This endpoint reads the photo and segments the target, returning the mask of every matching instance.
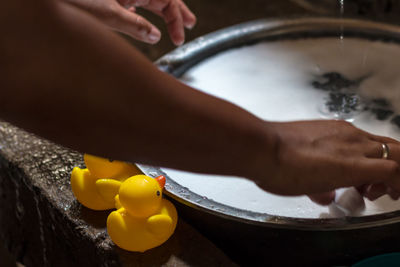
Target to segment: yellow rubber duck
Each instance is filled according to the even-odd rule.
[[[162,198],[162,190],[165,184],[165,176],[160,176],[156,178],[151,178],[144,175],[137,175],[127,179],[121,183],[118,194],[115,198],[116,205],[118,210],[113,212],[108,216],[107,223],[107,227],[108,233],[114,243],[125,250],[142,252],[158,246],[167,241],[174,231],[177,223],[177,212],[172,203],[167,200]]]
[[[118,193],[121,182],[134,175],[141,174],[141,173],[135,165],[120,161],[111,161],[107,159],[87,154],[84,154],[84,161],[87,168],[86,169],[74,168],[71,174],[71,185],[73,193],[79,202],[86,207],[95,210],[100,210],[115,209],[115,197]]]

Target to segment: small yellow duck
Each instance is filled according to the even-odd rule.
[[[87,168],[86,169],[74,168],[71,174],[71,185],[73,193],[79,202],[86,207],[95,210],[100,210],[115,209],[115,197],[118,193],[121,182],[134,175],[141,174],[141,173],[135,165],[120,161],[111,161],[107,159],[87,154],[84,154],[84,161]]]
[[[143,175],[137,175],[125,180],[120,186],[118,195],[116,197],[116,203],[118,210],[113,212],[108,216],[107,223],[107,231],[114,243],[125,250],[143,252],[147,250],[158,246],[165,242],[174,232],[177,222],[177,212],[172,203],[167,200],[162,198],[162,190],[165,184],[165,176],[160,176],[154,179]]]
[[[112,212],[108,217],[107,222],[107,229],[110,236],[114,243],[125,250],[143,252],[147,250],[158,246],[165,242],[173,233],[176,227],[177,221],[177,212],[172,203],[167,200],[162,198],[162,193],[165,183],[165,177],[161,176],[154,178],[142,175],[140,171],[135,165],[120,161],[111,161],[107,159],[85,154],[84,159],[87,169],[74,168],[71,174],[71,185],[74,195],[81,204],[93,210],[104,210],[117,208],[117,210]]]

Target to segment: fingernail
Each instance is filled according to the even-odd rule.
[[[176,46],[180,46],[184,43],[184,39],[181,40],[176,42],[175,44]]]
[[[150,33],[148,35],[148,39],[152,42],[157,42],[160,38],[161,37],[161,33],[157,30],[156,29],[152,29]]]
[[[186,25],[185,27],[189,30],[193,29],[195,25],[196,24],[192,24],[190,25]]]

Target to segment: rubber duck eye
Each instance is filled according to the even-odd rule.
[[[156,192],[157,196],[160,196],[160,191],[158,191]]]
[[[109,162],[113,162],[115,160],[111,159],[108,159]]]

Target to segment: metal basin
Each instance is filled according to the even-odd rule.
[[[183,216],[202,231],[241,264],[263,265],[267,263],[274,265],[290,264],[299,266],[303,264],[312,265],[350,264],[363,258],[385,252],[395,251],[399,249],[396,241],[400,236],[400,211],[368,216],[327,219],[309,219],[285,217],[239,209],[219,203],[196,194],[174,181],[174,177],[170,177],[157,167],[138,165],[145,174],[154,177],[160,175],[167,175],[166,195],[174,200],[179,207]],[[262,41],[268,41],[304,38],[312,38],[337,36],[340,31],[347,37],[354,37],[372,40],[389,40],[393,42],[400,42],[400,27],[360,20],[324,18],[303,18],[288,20],[259,20],[238,25],[215,32],[199,38],[179,48],[159,59],[156,63],[160,69],[178,78],[196,64],[222,51],[232,48],[256,43]]]

